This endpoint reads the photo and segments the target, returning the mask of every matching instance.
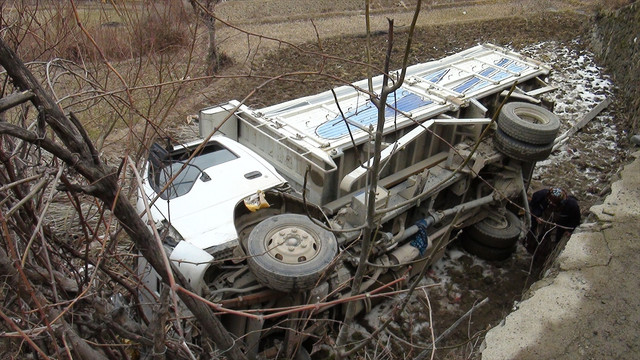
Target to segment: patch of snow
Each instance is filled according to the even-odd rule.
[[[579,46],[572,47],[554,42],[545,42],[526,47],[521,52],[535,59],[543,59],[554,68],[547,80],[551,85],[556,86],[557,90],[550,94],[548,99],[555,102],[554,112],[561,120],[560,134],[564,132],[576,124],[580,119],[601,102],[612,95],[613,85],[610,79],[596,63],[594,55],[587,51],[576,50]],[[588,124],[587,128],[592,130],[587,134],[580,133],[572,137],[546,160],[538,163],[532,179],[543,181],[547,176],[547,171],[559,163],[573,160],[589,155],[581,153],[580,148],[585,148],[597,154],[599,148],[615,152],[619,136],[616,126],[612,124],[613,119],[605,110]],[[601,168],[587,168],[574,175],[584,177],[587,182],[593,186],[597,184],[601,172]]]

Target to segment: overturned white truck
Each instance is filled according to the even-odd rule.
[[[246,310],[251,313],[271,314],[270,309],[316,302],[313,312],[318,319],[340,314],[341,306],[332,301],[349,295],[350,283],[360,258],[362,229],[367,216],[367,167],[373,155],[373,135],[379,113],[366,92],[367,80],[261,109],[252,109],[234,101],[199,111],[200,141],[170,146],[152,146],[138,205],[144,211],[143,197],[153,200],[150,212],[170,257],[203,297],[228,309]],[[541,79],[551,71],[548,66],[501,47],[484,44],[439,60],[408,67],[404,84],[387,100],[379,177],[375,201],[377,225],[362,292],[381,287],[438,259],[453,237],[461,235],[463,246],[471,253],[492,260],[504,259],[512,253],[520,236],[526,231],[526,222],[515,214],[513,205],[526,207],[526,187],[536,161],[548,157],[560,124],[558,118],[543,107],[539,95],[554,89]],[[273,322],[283,319],[242,317],[242,311],[224,316],[230,330],[241,338],[253,355],[272,343],[264,340],[276,332]],[[146,285],[141,298],[148,299],[160,291],[161,283],[151,268],[142,260],[138,267]],[[315,321],[298,324],[296,342],[327,330],[329,324]],[[379,93],[383,77],[373,78],[374,93]],[[499,114],[495,114],[511,89],[511,93]]]

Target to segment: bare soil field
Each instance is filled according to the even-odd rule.
[[[244,73],[248,70],[262,78],[249,80],[245,77],[233,79],[218,79],[205,89],[184,108],[187,113],[203,105],[222,102],[232,98],[241,100],[269,76],[293,74],[280,81],[272,81],[247,101],[251,106],[263,106],[328,89],[332,84],[347,83],[366,77],[366,67],[361,65],[366,59],[365,17],[362,1],[346,1],[342,2],[279,0],[261,1],[243,0],[220,3],[216,9],[220,18],[256,36],[248,36],[244,33],[225,26],[217,32],[218,43],[222,51],[233,59],[233,65],[224,70],[223,77]],[[417,22],[418,28],[413,41],[410,64],[436,59],[480,43],[489,42],[517,49],[536,42],[554,40],[566,43],[582,35],[588,35],[588,20],[599,0],[572,1],[493,0],[480,1],[445,0],[441,1],[425,1]],[[371,58],[380,73],[389,31],[388,19],[393,19],[394,47],[392,58],[392,68],[398,68],[406,38],[406,31],[411,21],[415,1],[373,0],[371,14]]]
[[[222,76],[182,105],[183,117],[202,107],[234,99],[243,99],[255,89],[259,89],[245,101],[251,106],[260,107],[315,93],[366,77],[365,28],[362,1],[258,1],[247,0],[220,3],[217,10],[220,17],[260,37],[249,37],[226,27],[218,33],[221,49],[233,59],[233,64],[223,69]],[[537,43],[552,42],[566,46],[578,52],[587,51],[591,34],[591,18],[602,1],[427,1],[420,15],[417,32],[414,36],[410,62],[415,63],[433,60],[478,44],[488,42],[518,50]],[[473,358],[485,331],[507,315],[538,276],[540,269],[531,269],[531,257],[522,249],[511,259],[496,263],[482,262],[455,248],[455,244],[445,260],[457,262],[455,268],[433,270],[427,280],[436,283],[448,276],[447,286],[428,292],[434,319],[432,325],[437,337],[481,299],[489,298],[489,304],[480,308],[453,333],[439,344],[436,358],[447,359]],[[580,199],[584,215],[606,192],[609,180],[624,159],[624,151],[614,148],[595,154],[588,148],[599,130],[588,127],[569,144],[569,153],[589,154],[600,159],[573,156],[546,166],[532,187],[551,184],[571,187],[570,191]],[[393,19],[394,47],[392,51],[392,68],[399,68],[411,16],[412,0],[372,0],[372,18],[371,57],[377,70],[381,68],[389,37],[388,19]],[[408,339],[412,334],[426,338],[430,337],[426,293],[418,296],[408,313],[391,332]],[[389,345],[389,358],[413,358],[421,348],[396,342]],[[602,172],[595,182],[580,181],[578,173],[593,166]],[[615,102],[607,111],[613,124],[624,128]],[[363,322],[364,333],[376,326],[375,322],[369,319]],[[251,70],[253,77],[233,77]],[[279,81],[266,81],[277,75]],[[428,343],[428,338],[414,343]],[[568,66],[551,62],[552,66]]]

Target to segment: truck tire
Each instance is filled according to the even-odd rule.
[[[509,248],[497,248],[491,247],[481,244],[476,241],[472,239],[467,237],[463,237],[462,242],[462,246],[468,253],[482,259],[489,261],[500,261],[508,259],[511,255],[516,249],[516,244]]]
[[[509,157],[514,159],[528,162],[531,161],[538,161],[546,159],[551,154],[553,146],[553,142],[542,145],[536,145],[524,142],[513,138],[506,134],[498,127],[494,135],[494,144],[497,150]]]
[[[498,118],[498,126],[504,133],[517,140],[535,145],[543,145],[548,144],[554,141],[560,127],[560,120],[555,114],[540,106],[528,103],[520,102],[511,102],[503,106]]]
[[[502,213],[492,213],[484,219],[466,228],[465,230],[468,236],[480,244],[491,247],[503,249],[512,248],[517,242],[520,236],[521,228],[521,222],[517,215],[510,211],[506,210]]]
[[[247,240],[247,251],[249,268],[260,283],[270,288],[284,292],[294,292],[312,289],[330,265],[337,254],[338,247],[334,234],[318,226],[305,216],[296,214],[279,214],[266,219],[259,223],[250,233]]]

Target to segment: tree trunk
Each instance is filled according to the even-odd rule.
[[[207,60],[208,64],[207,69],[207,75],[211,75],[215,74],[218,70],[219,66],[219,59],[216,38],[215,22],[215,18],[208,14],[203,14],[205,24],[207,28],[209,36],[209,42],[207,54]],[[213,4],[210,11],[213,12]]]
[[[217,46],[216,37],[215,21],[214,12],[216,4],[222,0],[208,0],[204,1],[204,5],[200,2],[193,0],[189,0],[194,11],[204,24],[208,31],[209,39],[207,53],[207,60],[206,71],[207,75],[214,75],[218,70],[220,63],[219,54]]]

